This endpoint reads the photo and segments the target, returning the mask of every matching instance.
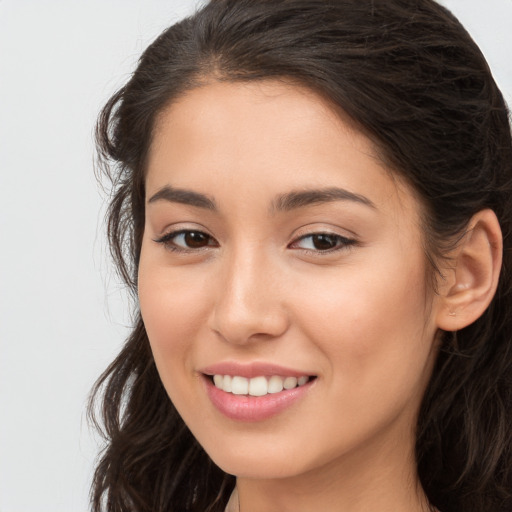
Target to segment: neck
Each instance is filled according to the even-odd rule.
[[[414,453],[414,445],[413,440],[406,448],[403,444],[378,449],[371,442],[365,449],[363,454],[360,450],[353,454],[347,454],[338,460],[332,461],[327,465],[293,477],[266,479],[238,477],[237,482],[238,495],[234,495],[229,510],[238,511],[238,501],[240,505],[240,512],[309,512],[313,510],[321,510],[325,512],[366,512],[370,510],[381,512],[427,512],[432,510],[422,489],[417,474]]]

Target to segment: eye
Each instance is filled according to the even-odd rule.
[[[168,249],[180,252],[188,252],[202,249],[208,247],[215,247],[219,245],[214,238],[204,232],[195,230],[181,230],[168,233],[159,238],[154,241],[162,244]]]
[[[328,233],[316,233],[310,234],[301,237],[290,245],[291,248],[295,248],[318,252],[329,252],[343,249],[355,244],[356,240],[347,238],[340,235]]]

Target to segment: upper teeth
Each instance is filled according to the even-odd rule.
[[[309,376],[293,377],[288,377],[272,376],[268,378],[264,376],[260,376],[249,379],[241,376],[221,375],[214,375],[213,380],[216,387],[226,392],[230,392],[237,395],[263,396],[269,393],[276,393],[280,392],[284,389],[291,389],[306,384],[309,380]]]

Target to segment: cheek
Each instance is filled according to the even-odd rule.
[[[197,331],[205,326],[205,292],[207,284],[199,275],[188,276],[186,271],[176,271],[163,265],[156,264],[142,254],[139,270],[138,293],[141,313],[154,357],[162,376],[168,375],[164,367],[182,367],[187,362],[192,346],[190,342],[196,335]]]
[[[428,308],[425,302],[425,282],[422,264],[406,266],[405,261],[390,257],[391,262],[400,261],[403,265],[385,263],[381,260],[372,265],[365,265],[364,272],[359,273],[356,267],[347,270],[341,278],[319,282],[306,293],[301,294],[302,309],[297,316],[302,318],[303,329],[325,355],[328,362],[328,373],[339,385],[335,389],[344,389],[357,385],[353,396],[364,394],[376,396],[387,389],[390,395],[401,396],[407,387],[420,385],[418,378],[423,382],[423,375],[428,372],[429,357],[436,328],[430,326],[427,316]]]

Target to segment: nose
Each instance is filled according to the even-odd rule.
[[[283,288],[279,283],[278,272],[274,265],[255,251],[246,251],[223,262],[219,273],[216,277],[217,289],[210,319],[210,328],[226,341],[233,344],[243,344],[258,340],[264,340],[278,337],[288,330],[289,320],[284,301]]]

